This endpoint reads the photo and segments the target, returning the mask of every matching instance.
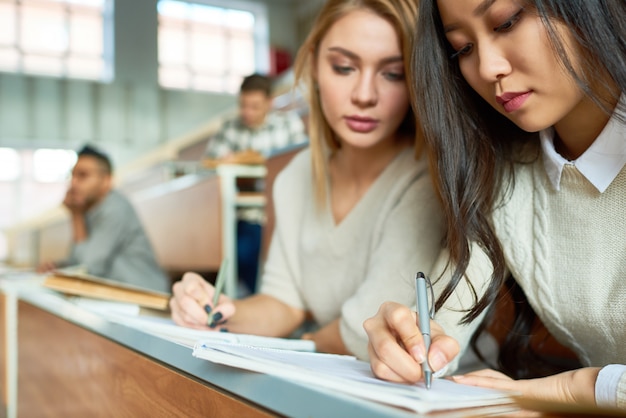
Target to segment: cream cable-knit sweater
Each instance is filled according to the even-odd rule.
[[[611,363],[626,364],[626,167],[622,170],[604,193],[599,193],[572,164],[565,166],[561,179],[561,190],[556,193],[548,182],[542,161],[517,169],[515,192],[506,207],[496,213],[495,220],[497,232],[504,247],[508,265],[517,281],[522,287],[535,311],[555,338],[575,351],[583,365],[602,366]],[[618,402],[626,408],[626,375],[621,380]]]
[[[572,164],[565,167],[561,179],[561,191],[555,191],[548,180],[542,160],[538,158],[534,163],[518,166],[516,170],[515,186],[510,199],[493,214],[496,232],[503,246],[508,267],[526,294],[530,303],[547,328],[561,343],[575,351],[584,365],[603,366],[611,363],[626,364],[626,166],[603,193],[599,193]],[[445,309],[436,317],[447,332],[459,340],[461,346],[465,347],[478,321],[469,326],[459,326],[451,320],[455,318],[454,313]],[[475,286],[481,289],[492,268],[481,250],[474,248],[473,257],[467,275]],[[626,409],[626,374],[621,379],[618,390],[618,405]],[[437,265],[442,266],[445,256]]]

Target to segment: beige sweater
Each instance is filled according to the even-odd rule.
[[[547,328],[561,343],[575,351],[582,363],[589,366],[603,366],[611,363],[626,364],[626,166],[603,194],[599,193],[572,165],[567,165],[562,174],[560,191],[555,191],[548,180],[542,160],[538,158],[535,163],[517,166],[514,191],[505,205],[494,213],[494,223],[496,232],[503,246],[508,267],[526,294],[530,303]],[[445,329],[465,347],[478,321],[467,327],[461,327],[452,321],[456,317],[453,311],[444,309],[438,316]],[[491,266],[481,250],[475,249],[467,275],[480,290],[491,271]],[[626,408],[626,374],[619,384],[618,403]],[[437,264],[443,265],[445,257]]]
[[[516,190],[507,208],[496,214],[496,228],[504,247],[508,266],[522,287],[535,311],[555,338],[576,352],[581,362],[589,366],[601,366],[611,363],[626,364],[626,167],[602,195],[571,165],[566,166],[561,177],[561,191],[555,192],[548,182],[542,162],[533,165],[520,168],[516,178]],[[623,375],[617,402],[626,403],[626,376]],[[529,229],[522,225],[533,225]]]
[[[415,161],[412,149],[406,149],[390,163],[341,223],[336,225],[328,206],[323,211],[317,211],[314,196],[310,152],[306,150],[298,155],[294,159],[277,178],[274,189],[276,216],[276,226],[262,280],[260,292],[274,297],[291,306],[311,312],[317,324],[323,326],[340,317],[341,337],[346,347],[359,358],[367,358],[367,337],[362,325],[364,320],[374,315],[384,301],[391,300],[411,306],[415,304],[415,274],[418,270],[429,271],[440,249],[443,230],[441,211],[434,193],[425,160]]]

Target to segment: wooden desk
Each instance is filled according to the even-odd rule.
[[[225,416],[244,417],[287,416],[292,417],[415,417],[407,411],[293,383],[276,377],[226,367],[193,357],[189,348],[104,319],[71,303],[51,292],[18,287],[3,283],[2,287],[8,299],[16,298],[18,369],[15,379],[14,398],[8,397],[7,416],[43,417],[126,416],[201,417]]]
[[[197,380],[174,369],[21,300],[18,304],[18,371],[18,410],[20,416],[33,417],[101,417],[124,416],[178,416],[182,417],[205,416],[227,416],[268,417],[273,415],[262,408]]]
[[[135,417],[139,416],[174,417],[258,417],[281,416],[314,418],[319,417],[402,418],[417,417],[412,412],[343,395],[319,388],[305,386],[276,377],[223,366],[193,357],[189,348],[105,319],[68,301],[54,292],[18,282],[0,280],[0,308],[4,305],[5,311],[0,310],[0,319],[5,319],[0,336],[0,372],[5,372],[2,401],[5,407],[0,416],[14,417]],[[566,413],[513,412],[500,415],[515,417],[571,417],[575,408]],[[459,415],[443,413],[446,416],[469,416],[459,410]]]

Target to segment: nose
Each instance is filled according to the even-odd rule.
[[[497,46],[490,44],[479,51],[479,75],[485,80],[491,82],[496,82],[511,73],[512,69],[511,63]]]
[[[70,179],[69,184],[70,188],[75,188],[79,181],[77,176],[76,175],[72,175]]]
[[[369,107],[376,104],[378,96],[375,73],[366,71],[360,73],[352,92],[352,100],[358,107]]]

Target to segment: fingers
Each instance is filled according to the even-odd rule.
[[[229,318],[233,316],[235,312],[235,307],[230,298],[224,295],[220,295],[217,307],[214,309],[208,304],[204,306],[204,308],[208,315],[208,327],[212,329],[218,330],[222,330],[223,326]]]
[[[53,262],[44,262],[39,265],[38,264],[37,269],[36,268],[37,273],[46,273],[51,271],[55,269],[56,267],[55,263]]]
[[[482,377],[496,379],[509,380],[513,380],[503,373],[492,369],[483,369],[481,370],[473,371],[465,374],[464,377]]]
[[[182,307],[179,302],[176,298],[172,297],[169,302],[171,313],[172,320],[177,324],[183,326],[196,329],[201,329],[205,330],[208,329],[205,321],[198,320],[196,316],[188,314]]]
[[[431,345],[428,354],[428,362],[434,372],[439,371],[448,365],[460,352],[460,347],[458,342],[453,338],[445,334],[442,328],[435,322],[431,320]]]
[[[213,294],[213,287],[200,276],[195,273],[185,273],[182,279],[174,284],[172,288],[173,297],[170,300],[170,308],[172,312],[172,318],[177,324],[189,327],[207,329],[208,314],[204,306],[210,306],[210,301]]]
[[[368,351],[373,374],[382,379],[397,382],[414,383],[420,381],[423,377],[422,363],[426,360],[426,348],[422,334],[417,324],[417,314],[411,311],[408,307],[392,302],[387,302],[382,305],[375,316],[365,321],[364,326],[369,338]],[[441,370],[457,356],[460,350],[458,342],[453,338],[446,335],[441,327],[435,322],[431,320],[431,343],[428,353],[428,363],[434,372]]]
[[[182,279],[174,284],[172,288],[173,295],[169,303],[173,321],[180,325],[197,329],[205,329],[222,330],[225,323],[235,312],[235,307],[231,299],[227,296],[222,294],[219,299],[217,307],[213,306],[213,297],[215,290],[213,286],[196,273],[189,272],[184,274]]]
[[[474,386],[503,390],[523,391],[523,387],[524,381],[515,381],[503,374],[494,370],[486,369],[462,375],[452,376],[451,379],[458,383]]]
[[[416,324],[416,316],[411,310],[404,306],[393,302],[385,302],[379,309],[376,315],[364,322],[364,327],[369,338],[368,349],[372,371],[379,378],[390,381],[415,383],[422,378],[422,369],[420,364],[425,357],[424,343],[419,329]]]
[[[459,383],[496,389],[514,391],[520,393],[527,398],[574,404],[595,404],[595,385],[599,368],[582,368],[541,378],[531,379],[513,380],[507,376],[494,370],[482,370],[459,376],[454,376],[453,380]]]

